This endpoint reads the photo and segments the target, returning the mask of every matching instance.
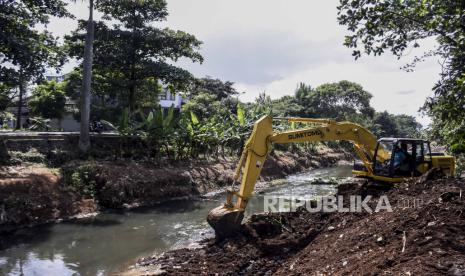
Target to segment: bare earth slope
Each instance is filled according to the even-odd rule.
[[[60,169],[50,169],[38,164],[7,166],[0,166],[0,233],[27,226],[35,225],[52,221],[90,214],[106,208],[124,208],[150,205],[161,201],[165,201],[173,198],[197,196],[230,185],[233,180],[233,175],[237,160],[233,159],[221,159],[214,161],[192,160],[170,164],[157,165],[129,160],[107,161],[103,160],[91,161],[81,161],[77,160],[64,164]],[[276,153],[270,156],[265,165],[262,176],[263,180],[282,178],[289,174],[302,171],[310,168],[331,166],[341,159],[347,159],[346,153],[341,152],[331,152],[315,155],[308,153]]]
[[[162,273],[175,274],[237,274],[254,275],[258,274],[297,275],[465,275],[465,198],[462,194],[465,190],[465,181],[461,179],[419,179],[397,185],[390,189],[375,189],[364,183],[348,184],[340,188],[340,195],[371,195],[375,197],[386,194],[394,212],[365,213],[309,213],[305,210],[292,213],[254,215],[242,228],[241,232],[237,237],[215,244],[213,240],[205,240],[201,249],[183,249],[167,252],[160,256],[153,256],[142,259],[127,273],[133,275],[146,275]]]

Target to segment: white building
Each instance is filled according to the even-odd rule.
[[[182,96],[178,93],[174,94],[166,87],[165,86],[159,96],[159,103],[162,108],[169,108],[172,106],[176,109],[180,109],[185,101]]]
[[[65,76],[66,75],[48,75],[44,77],[47,79],[45,80],[50,81],[54,81],[58,83],[62,82],[63,80],[64,82]]]

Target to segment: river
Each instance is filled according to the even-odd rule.
[[[158,253],[175,248],[195,245],[195,242],[213,235],[213,231],[208,226],[205,219],[211,209],[221,204],[225,199],[224,194],[219,193],[202,199],[190,200],[174,200],[149,208],[140,208],[127,211],[113,211],[100,214],[95,217],[41,226],[17,231],[14,235],[8,237],[8,244],[0,253],[0,275],[105,275],[116,270],[140,257]],[[346,178],[351,176],[351,166],[339,166],[330,168],[317,169],[304,173],[289,176],[284,180],[274,181],[265,186],[249,202],[246,216],[256,212],[263,212],[263,196],[268,195],[289,195],[310,197],[334,193],[336,185],[318,184],[310,184],[317,179],[327,179],[331,177]]]

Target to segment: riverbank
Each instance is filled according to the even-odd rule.
[[[425,177],[396,185],[389,189],[374,188],[364,181],[340,186],[338,194],[345,196],[352,195],[371,196],[376,199],[383,195],[387,196],[394,212],[362,213],[310,213],[303,209],[296,212],[255,215],[241,227],[241,232],[235,237],[216,244],[212,238],[202,241],[202,247],[195,249],[180,249],[141,259],[128,271],[122,274],[132,275],[174,274],[178,275],[197,274],[242,274],[249,275],[264,274],[289,275],[305,274],[314,275],[351,275],[356,274],[379,275],[436,275],[440,274],[461,275],[465,274],[465,216],[463,212],[465,208],[465,201],[461,193],[465,190],[465,180],[437,178],[431,174],[429,179]]]
[[[109,208],[129,208],[152,205],[159,202],[176,198],[197,196],[220,189],[231,184],[237,159],[222,159],[215,161],[191,160],[187,162],[168,163],[161,166],[146,162],[139,162],[128,160],[109,161],[105,160],[83,161],[73,161],[65,163],[59,168],[48,168],[37,164],[2,166],[0,170],[0,232],[10,232],[19,228],[92,215]],[[321,147],[316,154],[304,153],[276,152],[272,154],[265,164],[261,178],[263,180],[282,178],[289,174],[303,171],[307,169],[331,166],[342,160],[350,160],[350,154]]]

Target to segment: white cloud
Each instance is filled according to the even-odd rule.
[[[399,61],[388,54],[380,57],[364,57],[358,61],[354,61],[351,55],[352,50],[345,48],[342,44],[346,30],[336,22],[338,0],[176,0],[168,0],[168,9],[170,14],[166,22],[155,22],[156,26],[182,30],[191,33],[204,42],[201,51],[206,61],[201,65],[182,60],[178,64],[200,77],[207,75],[235,82],[238,91],[245,91],[241,98],[245,100],[252,100],[261,92],[265,91],[274,98],[292,94],[299,81],[315,86],[327,82],[336,82],[344,79],[360,83],[368,91],[374,95],[372,105],[378,110],[386,110],[395,114],[404,113],[418,116],[417,111],[431,91],[433,84],[438,77],[439,65],[433,61],[422,64],[412,73],[407,73],[398,69],[412,59],[415,54],[420,54],[422,49],[416,49]],[[70,20],[54,19],[48,27],[58,35],[64,35],[77,27],[75,21]],[[87,1],[70,4],[71,12],[79,18],[88,18]],[[428,40],[423,49],[429,49],[434,44],[434,40]],[[429,120],[419,118],[424,123]],[[68,64],[66,71],[70,69]]]
[[[371,68],[375,67],[371,62],[377,62],[373,57],[364,62],[328,63],[318,67],[310,68],[274,81],[264,86],[256,85],[249,85],[245,83],[237,83],[236,88],[241,91],[248,91],[240,97],[245,101],[253,101],[259,94],[264,91],[273,98],[278,98],[284,95],[292,95],[296,87],[299,82],[304,82],[315,87],[324,83],[331,82],[337,82],[341,80],[348,80],[361,84],[366,90],[374,95],[371,103],[374,108],[379,111],[386,110],[395,114],[407,114],[415,116],[424,124],[429,123],[429,118],[419,118],[418,110],[423,104],[427,96],[431,94],[431,88],[434,84],[439,70],[431,69],[432,62],[426,63],[418,67],[416,71],[409,73],[399,70],[384,71],[381,73]],[[397,91],[406,91],[410,92],[399,95]],[[395,68],[395,63],[392,64],[393,68]]]

